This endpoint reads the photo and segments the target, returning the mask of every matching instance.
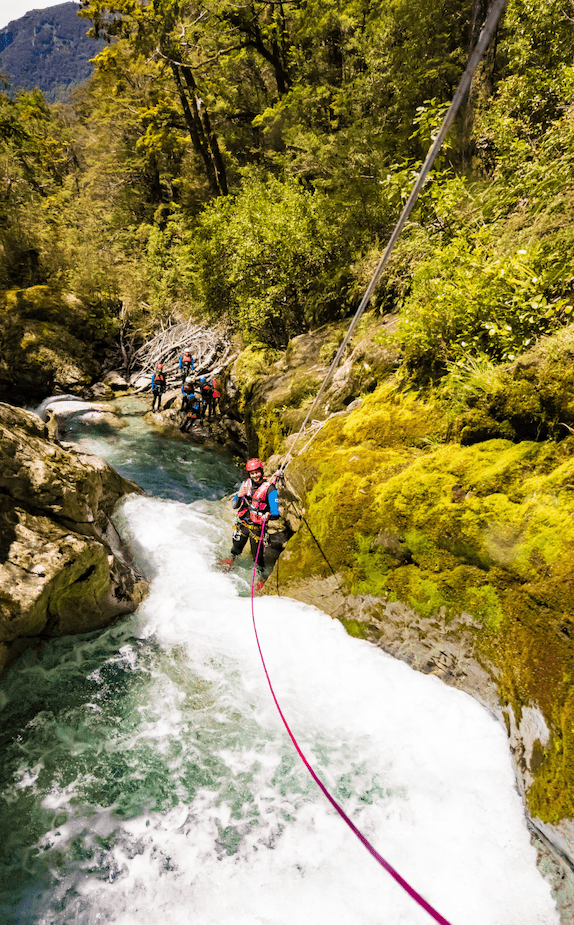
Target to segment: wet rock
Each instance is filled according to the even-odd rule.
[[[47,412],[48,407],[58,402],[71,401],[78,401],[79,396],[71,394],[64,394],[62,395],[56,395],[46,398],[35,410],[35,412],[42,421],[46,422],[49,416]]]
[[[139,374],[135,374],[130,379],[129,386],[137,391],[143,391],[150,386],[150,376],[143,376]]]
[[[104,377],[104,383],[115,392],[118,391],[125,391],[131,386],[122,375],[117,371],[109,371]]]
[[[145,594],[147,586],[126,555],[110,518],[117,501],[128,493],[141,491],[138,487],[122,478],[102,460],[97,457],[55,444],[47,439],[47,428],[37,415],[0,403],[0,668],[32,637],[86,632],[103,627],[122,614],[133,612]]]
[[[45,418],[54,439],[64,439],[73,423],[80,421],[83,426],[97,426],[100,430],[105,429],[110,432],[114,432],[126,426],[126,423],[113,405],[84,401],[79,399],[50,401],[43,404]]]
[[[83,393],[99,375],[100,365],[93,344],[102,342],[106,335],[98,327],[98,313],[105,314],[105,307],[87,306],[75,296],[46,286],[37,286],[27,289],[16,289],[0,293],[0,399],[18,404],[33,403],[53,391]]]
[[[105,401],[111,401],[114,397],[114,392],[107,382],[97,382],[88,390],[87,397],[91,399]]]

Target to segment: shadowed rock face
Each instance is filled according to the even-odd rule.
[[[110,520],[110,516],[118,500],[127,493],[141,491],[137,486],[123,479],[101,459],[49,442],[45,425],[34,414],[0,403],[0,669],[31,637],[82,633],[106,626],[117,617],[134,611],[148,588],[122,551],[120,540]]]
[[[29,288],[0,291],[0,399],[18,405],[39,403],[45,396],[58,392],[71,392],[77,395],[89,394],[89,389],[99,376],[101,359],[106,346],[112,346],[107,329],[111,323],[111,314],[104,305],[88,306],[75,296],[46,286],[34,286]]]

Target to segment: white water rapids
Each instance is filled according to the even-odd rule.
[[[228,550],[231,518],[228,503],[202,499],[191,504],[131,495],[115,519],[152,587],[148,598],[135,616],[104,634],[54,644],[58,653],[12,666],[0,705],[8,710],[25,680],[46,684],[40,709],[31,713],[3,799],[18,817],[28,813],[26,836],[14,835],[14,872],[0,909],[3,925],[427,925],[432,921],[374,860],[323,797],[293,749],[272,700],[257,651],[247,591],[249,560],[230,576],[217,571],[216,562]],[[559,925],[550,887],[538,872],[515,782],[504,729],[472,698],[410,668],[367,643],[348,636],[341,625],[315,609],[284,598],[268,596],[254,601],[258,632],[272,682],[281,707],[308,760],[354,822],[390,864],[453,925]]]

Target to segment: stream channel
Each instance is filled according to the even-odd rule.
[[[150,585],[150,594],[137,612],[101,633],[42,642],[28,651],[1,678],[2,752],[0,776],[0,922],[4,925],[428,925],[433,920],[382,869],[326,801],[294,750],[271,698],[254,638],[249,593],[251,570],[247,555],[231,574],[220,573],[215,564],[228,551],[233,514],[225,498],[242,476],[231,460],[184,442],[159,436],[143,422],[142,400],[126,398],[122,408],[129,426],[113,435],[77,427],[67,436],[107,459],[123,475],[139,483],[148,494],[128,496],[116,512],[115,523]],[[549,884],[537,869],[503,729],[473,698],[415,671],[366,642],[349,637],[340,623],[311,607],[279,596],[255,599],[255,612],[261,645],[279,703],[308,760],[353,821],[389,863],[453,925],[559,925]]]

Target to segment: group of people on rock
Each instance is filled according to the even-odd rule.
[[[256,565],[259,577],[256,588],[261,589],[265,579],[264,543],[260,540],[268,520],[277,520],[280,516],[277,490],[274,479],[265,478],[263,464],[259,458],[252,458],[246,463],[247,477],[233,498],[233,506],[237,511],[237,518],[232,538],[231,555],[220,563],[223,570],[229,570],[249,540],[252,557]],[[182,396],[181,410],[186,416],[180,428],[181,432],[187,432],[196,421],[202,422],[207,414],[207,420],[211,421],[219,411],[220,383],[218,379],[202,376],[198,378],[193,375],[194,361],[190,350],[186,349],[180,358],[179,369],[182,380],[181,392]],[[161,410],[162,396],[166,389],[166,380],[162,363],[158,363],[151,379],[152,398],[152,410]]]
[[[189,374],[184,380],[181,391],[182,395],[181,409],[187,416],[180,428],[183,432],[187,432],[195,421],[203,422],[206,416],[209,423],[219,412],[220,384],[217,378],[209,379],[205,375],[196,380]]]
[[[206,415],[209,423],[219,413],[220,385],[220,380],[216,378],[209,379],[205,375],[198,379],[192,375],[194,368],[194,361],[190,348],[185,348],[179,361],[179,371],[182,381],[181,392],[182,396],[181,411],[185,413],[185,419],[179,430],[186,433],[196,420],[203,422]],[[158,363],[151,378],[152,404],[151,411],[161,411],[162,397],[167,387],[167,383],[162,363]]]
[[[246,463],[247,477],[233,498],[233,506],[238,514],[232,538],[231,555],[221,561],[222,570],[229,570],[249,540],[252,557],[258,570],[259,578],[256,588],[262,587],[265,577],[264,544],[261,537],[269,520],[277,520],[280,516],[277,490],[274,478],[265,478],[263,464],[259,458],[252,458]],[[194,376],[194,361],[190,349],[186,348],[179,360],[179,371],[182,381],[181,392],[182,396],[181,409],[186,418],[179,429],[186,433],[196,421],[211,420],[219,413],[220,383],[217,378],[208,379],[205,375],[198,378]],[[167,384],[162,363],[158,363],[151,378],[152,410],[161,410],[161,403]]]
[[[248,542],[259,576],[255,589],[260,590],[265,580],[264,544],[260,539],[268,520],[277,520],[280,516],[277,490],[274,479],[265,478],[263,464],[259,458],[251,458],[246,465],[248,476],[233,498],[233,506],[237,511],[237,518],[232,538],[231,555],[221,561],[222,570],[229,570]],[[203,376],[197,380],[190,374],[193,370],[193,359],[190,352],[185,351],[180,361],[180,370],[183,374],[181,411],[187,415],[180,429],[186,433],[196,420],[203,421],[206,413],[209,422],[219,409],[219,380],[214,378],[210,380]],[[158,363],[152,377],[151,385],[153,397],[151,410],[161,410],[161,398],[166,389],[166,380],[162,364]]]

